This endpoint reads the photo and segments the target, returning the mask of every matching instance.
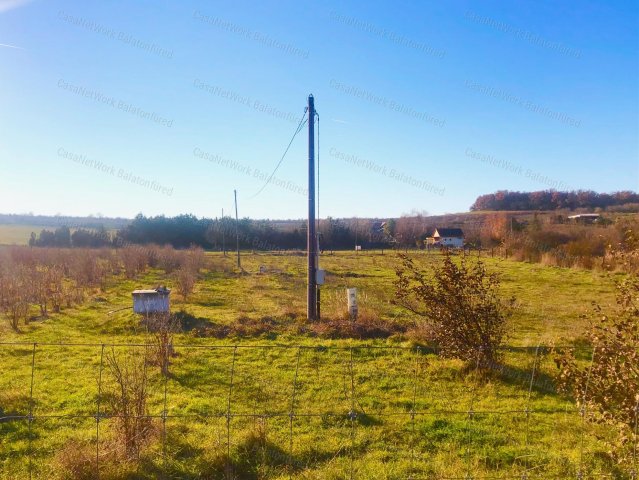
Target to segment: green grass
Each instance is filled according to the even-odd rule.
[[[491,259],[486,260],[490,268],[502,273],[504,294],[519,299],[504,360],[506,369],[482,380],[457,361],[443,359],[399,336],[376,341],[326,340],[295,333],[293,314],[305,312],[305,257],[247,253],[242,259],[245,274],[234,273],[233,258],[212,254],[213,270],[204,272],[193,296],[184,303],[173,293],[172,309],[186,311],[191,326],[230,323],[242,315],[258,319],[267,316],[292,328],[257,338],[198,339],[189,332],[179,334],[167,384],[166,458],[161,455],[161,418],[155,418],[159,436],[143,453],[139,465],[103,465],[102,478],[224,478],[229,391],[231,410],[229,451],[237,478],[348,478],[352,470],[354,478],[414,478],[482,476],[544,476],[575,477],[581,464],[585,474],[623,474],[611,464],[604,439],[614,434],[601,427],[583,424],[574,404],[554,392],[551,378],[556,372],[550,355],[536,356],[536,345],[577,343],[588,325],[580,315],[589,311],[592,299],[606,305],[613,302],[612,280],[599,273]],[[100,346],[62,347],[36,346],[33,415],[86,415],[82,418],[36,418],[31,429],[31,447],[27,421],[0,423],[0,479],[28,478],[27,452],[31,451],[34,478],[65,478],[62,449],[71,438],[82,441],[95,453],[95,414],[101,353]],[[5,321],[0,327],[1,341],[111,343],[146,343],[150,339],[131,311],[108,312],[131,304],[131,290],[171,282],[161,271],[153,271],[136,280],[114,279],[102,292],[93,292],[84,305],[27,325],[20,334],[12,332]],[[345,311],[345,287],[357,287],[362,313],[411,322],[415,319],[391,304],[396,256],[366,252],[324,255],[320,263],[329,272],[322,293],[322,315],[335,317]],[[5,415],[29,412],[33,345],[0,346],[0,407]],[[165,384],[157,368],[151,367],[149,411],[159,417],[163,411]],[[112,419],[101,421],[101,452],[109,450]],[[440,260],[438,255],[413,254],[426,264]],[[291,435],[290,408],[295,412]],[[534,364],[536,374],[531,388],[530,379]],[[117,347],[119,354],[133,348]],[[259,275],[260,264],[268,271]],[[104,388],[111,380],[104,375]]]

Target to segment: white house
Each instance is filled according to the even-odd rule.
[[[155,289],[143,290],[136,290],[132,292],[133,300],[133,309],[135,313],[143,314],[162,313],[168,313],[170,310],[170,305],[169,300],[170,290],[164,287],[159,287]]]
[[[427,239],[427,244],[435,246],[453,248],[464,248],[464,235],[462,229],[458,228],[436,228],[432,236]]]

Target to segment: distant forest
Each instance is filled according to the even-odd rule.
[[[463,229],[466,246],[495,247],[518,239],[553,236],[551,240],[540,241],[537,250],[544,252],[557,246],[590,238],[592,234],[591,228],[574,225],[567,219],[570,211],[594,211],[607,213],[597,221],[596,226],[603,227],[617,223],[617,217],[639,211],[639,194],[632,192],[602,194],[590,191],[562,192],[551,191],[525,192],[500,191],[493,194],[480,196],[470,209],[477,212],[432,216],[416,213],[393,219],[321,219],[319,228],[321,250],[352,250],[358,244],[364,249],[397,247],[404,248],[424,248],[424,241],[438,227],[457,227]],[[48,228],[49,223],[39,232],[32,232],[30,246],[96,248],[135,245],[170,245],[179,249],[198,246],[208,250],[234,250],[237,242],[242,250],[306,250],[306,222],[302,220],[289,220],[285,221],[241,219],[237,222],[231,217],[212,219],[188,215],[147,217],[141,214],[116,229],[110,224],[84,227],[86,219],[70,219],[69,224]],[[619,241],[616,226],[610,233],[609,243]],[[596,244],[591,256],[602,256],[602,244]],[[540,211],[552,212],[541,216],[536,215]],[[602,231],[598,231],[597,238],[601,237]]]
[[[622,191],[609,194],[583,190],[564,192],[550,190],[530,192],[522,192],[505,190],[479,196],[471,207],[471,211],[525,211],[534,210],[541,211],[545,210],[576,209],[609,209],[613,207],[627,207],[616,209],[620,211],[639,211],[639,194],[631,191]]]
[[[273,222],[242,218],[236,223],[235,219],[228,217],[217,219],[201,218],[191,215],[145,217],[139,214],[116,233],[110,233],[103,226],[95,229],[80,228],[72,230],[64,225],[53,230],[43,229],[38,235],[33,231],[28,245],[46,247],[119,247],[134,244],[170,245],[176,248],[187,248],[194,245],[213,250],[233,250],[238,242],[241,249],[266,250],[306,249],[306,223],[302,221],[277,225]],[[321,221],[321,244],[324,249],[351,249],[357,244],[363,244],[369,247],[382,247],[391,242],[394,231],[394,221],[387,226],[393,230],[385,232],[381,221],[373,220],[340,220],[329,218]]]
[[[15,225],[37,225],[51,227],[58,227],[65,226],[77,228],[87,228],[91,229],[95,228],[118,229],[130,223],[130,219],[118,217],[113,218],[109,217],[94,216],[82,217],[76,217],[56,215],[52,216],[46,215],[22,214],[0,214],[0,224]]]

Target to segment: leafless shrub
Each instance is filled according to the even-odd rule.
[[[164,270],[168,274],[172,273],[180,267],[181,262],[181,258],[179,253],[170,246],[165,246],[158,250],[159,257],[158,262],[158,267]]]
[[[197,273],[204,266],[206,258],[204,251],[201,247],[193,246],[184,252],[184,255],[182,261],[182,266],[188,268]]]
[[[148,375],[147,371],[148,355],[146,349],[143,353],[130,351],[118,356],[114,348],[106,354],[106,364],[113,381],[111,388],[105,390],[105,396],[109,409],[109,415],[115,420],[115,431],[117,444],[121,445],[125,457],[130,459],[138,457],[143,446],[147,444],[153,433],[153,427],[148,414],[147,402],[148,398]]]
[[[65,478],[76,480],[91,480],[96,478],[97,464],[95,454],[95,447],[86,442],[82,442],[74,440],[69,440],[56,454],[56,462],[59,466]]]
[[[67,295],[68,297],[68,288],[65,284],[62,268],[56,266],[49,269],[49,289],[47,293],[51,303],[52,309],[55,313],[59,313]]]
[[[175,274],[175,278],[177,285],[177,290],[186,302],[187,297],[193,293],[194,288],[196,280],[196,274],[189,268],[182,266]]]
[[[11,269],[5,270],[2,276],[0,287],[1,292],[0,303],[0,307],[3,313],[7,316],[10,326],[13,330],[18,331],[20,320],[28,321],[28,316],[30,295],[28,286],[29,282],[28,268],[22,265],[13,265]]]
[[[167,315],[155,315],[146,320],[149,331],[152,335],[153,351],[153,363],[160,368],[163,375],[169,375],[170,358],[174,356],[173,343],[174,334],[180,330],[180,324],[175,316]]]
[[[45,266],[34,266],[28,273],[31,302],[38,306],[42,317],[48,317],[48,310],[47,306],[50,299],[52,287],[51,283],[56,279],[51,267]]]
[[[407,326],[393,319],[382,319],[375,315],[363,311],[358,317],[356,321],[352,321],[347,314],[336,318],[322,318],[321,320],[304,325],[302,330],[314,335],[322,338],[337,339],[351,338],[364,340],[365,339],[373,339],[388,338],[394,335],[403,334],[407,332]]]
[[[85,287],[102,287],[106,278],[107,272],[106,262],[100,256],[100,251],[96,250],[82,249],[75,249],[67,260],[69,267],[69,276],[75,281],[77,285]]]
[[[147,258],[145,251],[142,247],[134,246],[127,246],[120,249],[118,252],[123,264],[126,277],[129,278],[135,278],[140,273],[145,270]]]

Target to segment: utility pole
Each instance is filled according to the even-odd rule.
[[[222,234],[222,240],[223,252],[223,256],[226,256],[225,239],[225,229],[224,214],[224,210],[222,207],[222,214],[220,226],[221,226]]]
[[[316,277],[317,265],[317,246],[315,216],[315,173],[314,150],[314,127],[315,115],[314,98],[312,94],[308,98],[308,173],[308,216],[307,239],[308,278],[307,283],[307,320],[312,321],[317,320],[317,281]]]
[[[236,223],[235,221],[236,237],[237,260],[237,265],[240,270],[241,268],[240,256],[239,239],[239,220],[238,216],[237,199],[237,192],[238,191],[234,190],[235,207]]]

